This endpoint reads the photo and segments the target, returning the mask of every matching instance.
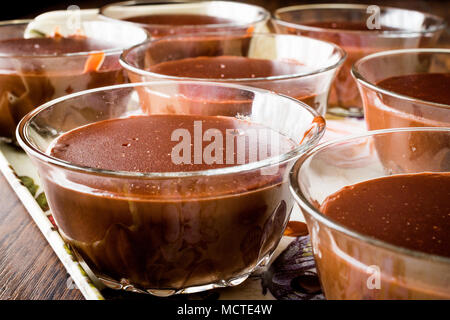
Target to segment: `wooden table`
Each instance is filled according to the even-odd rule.
[[[0,299],[74,299],[79,300],[83,298],[79,290],[72,284],[66,271],[25,209],[3,176],[0,173]],[[389,1],[371,1],[375,3],[420,10],[444,16],[450,21],[450,2],[423,0],[416,1],[404,0],[393,0]],[[301,1],[297,0],[287,1],[249,0],[248,2],[262,5],[271,10],[284,5],[306,2],[324,2],[322,1]],[[80,1],[81,7],[94,7],[97,2],[100,6],[104,1],[93,1]],[[448,32],[444,37],[445,47],[450,43]],[[357,1],[343,1],[342,2],[357,2]]]
[[[7,299],[84,299],[80,291],[73,286],[65,269],[28,213],[2,174],[0,172],[0,300]]]

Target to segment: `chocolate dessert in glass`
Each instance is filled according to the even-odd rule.
[[[363,100],[366,125],[369,130],[403,127],[450,127],[450,49],[408,49],[382,52],[370,55],[358,61],[354,66],[352,72],[358,84]],[[392,139],[384,141],[383,145],[378,145],[380,157],[390,159],[392,166],[412,169],[418,166],[419,158],[421,162],[426,163],[437,157],[442,157],[443,161],[450,156],[444,151],[450,147],[447,135],[441,136],[435,133],[432,137],[425,134],[416,134],[412,133],[406,141],[398,140],[406,136],[392,136]],[[410,146],[413,145],[423,144],[423,148],[434,150],[435,154],[430,153],[419,154]],[[405,157],[395,156],[400,154],[412,156]],[[401,153],[397,152],[402,149]]]
[[[30,21],[8,21],[0,23],[0,137],[14,140],[14,133],[17,124],[23,116],[38,106],[52,99],[75,92],[87,89],[126,82],[126,76],[119,63],[118,58],[124,48],[143,41],[147,38],[146,32],[142,29],[122,23],[116,23],[100,21],[82,21],[81,30],[71,35],[61,35],[56,28],[54,33],[50,35],[45,34],[38,30],[30,30],[25,32]]]
[[[270,13],[263,8],[258,6],[243,3],[228,1],[165,1],[157,2],[144,0],[142,1],[128,1],[109,4],[100,9],[100,14],[106,18],[111,19],[117,19],[131,23],[135,25],[146,29],[154,39],[155,38],[170,35],[203,32],[234,32],[238,31],[242,32],[265,31],[267,28],[267,22],[270,17]]]
[[[61,234],[78,256],[105,285],[113,288],[145,292],[160,296],[192,292],[240,284],[257,268],[267,263],[281,238],[293,206],[293,199],[288,187],[289,171],[296,159],[309,148],[317,144],[323,133],[326,122],[317,112],[302,102],[264,90],[235,85],[214,83],[168,81],[120,85],[80,92],[47,103],[30,113],[19,123],[17,140],[37,166],[52,214]],[[198,108],[183,94],[196,90]],[[154,103],[160,107],[150,108]]]
[[[369,130],[383,129],[387,128],[429,126],[446,127],[450,126],[450,49],[408,49],[406,50],[396,50],[383,52],[370,55],[356,62],[352,69],[352,73],[358,85],[363,101],[366,124]]]
[[[292,97],[308,104],[322,115],[326,114],[327,100],[330,86],[337,69],[343,62],[345,58],[345,52],[334,44],[310,38],[292,35],[268,34],[252,33],[200,33],[196,34],[173,36],[146,42],[126,50],[121,57],[121,62],[132,82],[170,80],[212,81],[239,84],[265,89]],[[196,100],[196,91],[189,92],[185,91],[186,99]]]
[[[450,128],[422,127],[418,128],[401,128],[371,131],[366,134],[324,143],[304,154],[295,165],[291,173],[291,189],[304,214],[310,232],[314,255],[326,299],[450,299],[450,239],[448,231],[450,227]],[[425,139],[429,141],[438,140],[442,142],[439,149],[420,142]],[[397,149],[392,148],[389,153],[384,152],[384,146],[389,144],[396,140]]]
[[[445,28],[445,21],[440,17],[412,10],[379,6],[373,6],[354,4],[314,4],[312,5],[303,5],[281,8],[275,11],[272,22],[276,32],[301,35],[332,42],[343,48],[347,52],[348,57],[332,85],[329,102],[329,112],[336,115],[358,117],[363,117],[363,108],[356,84],[352,78],[350,72],[352,65],[359,59],[371,53],[394,49],[429,47],[435,45],[440,35]]]

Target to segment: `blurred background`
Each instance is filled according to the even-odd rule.
[[[291,5],[311,3],[351,3],[374,4],[412,9],[430,13],[444,17],[450,26],[450,0],[385,0],[381,1],[373,0],[361,1],[355,0],[351,1],[341,0],[336,1],[328,0],[276,0],[241,0],[240,2],[255,4],[265,7],[268,11],[273,11],[278,8]],[[20,19],[27,18],[32,18],[41,13],[51,10],[65,10],[70,5],[77,5],[81,8],[93,8],[117,1],[87,0],[77,0],[69,1],[53,0],[31,1],[24,2],[11,0],[8,4],[8,10],[0,10],[0,20]],[[450,46],[450,37],[449,28],[447,28],[447,33],[441,39],[441,43]],[[159,0],[154,0],[154,2],[164,2]]]
[[[373,4],[408,8],[431,13],[445,17],[450,22],[450,0],[395,0],[373,1],[374,0],[360,1],[355,0],[351,1],[341,0],[337,1],[327,0],[329,1],[302,0],[243,0],[242,2],[256,4],[262,6],[271,11],[284,6],[309,3],[354,3]],[[31,18],[46,11],[53,10],[64,10],[70,5],[77,5],[81,8],[93,8],[117,1],[85,0],[62,1],[60,0],[43,0],[41,1],[28,1],[24,3],[23,1],[9,1],[8,6],[8,10],[0,10],[0,19],[4,20],[26,18]],[[153,2],[164,2],[156,0]]]

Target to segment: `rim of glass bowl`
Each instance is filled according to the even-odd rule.
[[[196,37],[201,38],[207,36],[223,36],[228,37],[240,35],[239,33],[235,34],[231,34],[226,32],[208,32],[204,33],[199,33],[185,34],[173,36],[168,36],[153,40],[148,40],[124,50],[120,56],[119,61],[123,68],[140,75],[163,79],[212,82],[241,83],[239,82],[259,82],[283,80],[292,79],[311,76],[323,73],[338,68],[345,61],[347,54],[342,48],[330,42],[303,36],[271,33],[253,33],[248,35],[249,38],[254,36],[261,37],[290,37],[301,38],[306,41],[326,43],[334,48],[341,56],[339,60],[332,64],[310,72],[274,76],[249,78],[229,78],[225,79],[221,78],[204,78],[182,77],[166,75],[141,69],[132,65],[126,60],[126,56],[133,50],[139,47],[144,46],[161,41],[166,41],[172,39],[179,39],[187,37]],[[246,37],[246,34],[241,35]]]
[[[47,58],[76,57],[81,56],[88,56],[93,53],[103,52],[107,56],[117,54],[121,54],[125,49],[129,48],[129,45],[118,48],[114,48],[103,50],[95,50],[89,51],[77,52],[58,54],[46,54],[32,55],[10,54],[4,54],[0,53],[0,58],[34,58],[38,59]],[[0,21],[0,31],[3,26],[26,25],[33,21],[33,19],[21,19],[15,20]],[[141,42],[145,42],[149,39],[149,35],[147,31],[141,28],[136,26],[131,26],[145,35],[145,39]],[[113,22],[97,20],[85,20],[88,21],[98,21],[102,23],[106,23],[112,25],[126,25],[120,21],[116,22]]]
[[[138,1],[132,0],[130,1],[124,1],[112,3],[100,7],[99,14],[104,18],[111,20],[118,20],[137,25],[141,27],[158,29],[159,28],[173,28],[175,25],[165,24],[148,24],[122,20],[110,17],[104,14],[104,11],[110,7],[117,6],[137,6],[171,4],[200,4],[204,2],[208,5],[215,3],[226,3],[234,5],[247,6],[255,9],[259,11],[261,16],[259,19],[249,22],[241,23],[234,21],[229,23],[213,24],[205,24],[200,26],[203,28],[216,28],[229,27],[236,28],[248,26],[270,20],[270,13],[262,7],[251,4],[232,1],[186,1],[182,0],[164,1],[154,1],[148,0]],[[187,29],[197,27],[199,25],[183,25],[175,27],[178,29]]]
[[[304,25],[297,23],[285,21],[280,18],[279,13],[284,13],[284,12],[305,10],[314,9],[335,9],[366,10],[369,4],[348,4],[331,3],[327,4],[316,4],[298,5],[283,7],[276,10],[273,15],[272,20],[281,25],[288,27],[310,31],[320,31],[345,33],[354,34],[376,34],[381,36],[386,35],[397,35],[395,36],[403,35],[410,36],[416,34],[423,34],[430,33],[445,29],[446,23],[442,17],[435,15],[415,10],[406,9],[387,6],[377,6],[382,9],[412,12],[419,13],[436,21],[436,24],[426,29],[420,30],[407,30],[403,29],[397,30],[363,30],[365,31],[357,30],[353,30],[339,29],[316,27]]]
[[[405,255],[411,256],[415,258],[426,259],[450,264],[450,258],[410,249],[394,245],[387,242],[364,234],[353,230],[327,217],[311,204],[304,196],[299,186],[298,179],[300,169],[305,161],[319,152],[331,146],[357,139],[378,135],[403,132],[446,132],[450,134],[450,127],[407,127],[403,128],[398,128],[369,131],[363,134],[352,135],[342,138],[322,143],[310,149],[305,153],[301,155],[290,171],[290,191],[297,203],[305,210],[316,220],[330,228],[353,238],[375,246]]]
[[[160,81],[156,82],[148,82],[132,83],[102,87],[78,92],[55,99],[40,106],[32,111],[22,118],[17,127],[16,131],[16,135],[19,145],[28,153],[42,161],[56,166],[74,171],[107,176],[134,178],[172,178],[204,176],[212,176],[246,172],[282,164],[298,157],[307,150],[318,143],[324,133],[325,127],[325,119],[321,116],[313,109],[306,104],[293,98],[272,92],[267,90],[225,83],[185,81],[176,83],[176,84],[209,85],[217,87],[226,87],[253,92],[259,94],[268,94],[277,96],[283,99],[287,99],[294,103],[300,108],[304,109],[311,114],[312,119],[320,118],[324,121],[315,122],[311,122],[315,129],[312,137],[307,143],[303,143],[288,152],[259,161],[222,168],[210,169],[195,171],[163,172],[149,172],[143,173],[139,172],[119,171],[91,168],[87,166],[80,166],[51,156],[37,149],[34,145],[28,138],[27,132],[30,123],[40,112],[61,102],[82,96],[97,92],[108,91],[125,88],[132,88],[148,86],[157,86],[174,85],[174,81]]]
[[[450,59],[450,49],[440,48],[425,48],[423,49],[404,49],[384,51],[368,55],[360,59],[354,63],[351,69],[351,73],[354,78],[361,84],[373,90],[399,99],[413,102],[417,102],[434,107],[448,109],[450,109],[450,105],[424,100],[401,94],[383,88],[375,84],[368,80],[359,72],[358,67],[365,62],[372,59],[376,59],[380,57],[400,54],[419,53],[427,53],[431,54],[435,53],[444,54],[448,55]]]

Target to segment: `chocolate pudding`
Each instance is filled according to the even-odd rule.
[[[330,90],[329,104],[332,106],[345,107],[362,108],[362,103],[357,86],[351,75],[351,68],[354,63],[365,56],[371,53],[382,50],[375,50],[371,48],[370,41],[377,41],[372,37],[368,37],[368,39],[364,39],[357,34],[354,35],[350,34],[343,35],[339,34],[339,30],[379,33],[386,31],[398,31],[401,29],[380,25],[380,29],[368,29],[366,21],[324,21],[322,22],[305,23],[306,26],[336,30],[336,32],[328,35],[324,34],[322,40],[330,41],[342,47],[347,53],[347,57],[343,64],[334,81]],[[383,50],[393,49],[395,48],[384,48]]]
[[[428,126],[443,127],[450,125],[450,73],[420,73],[393,77],[379,81],[376,85],[381,88],[397,94],[425,101],[426,102],[416,102],[391,96],[392,95],[382,93],[378,94],[374,99],[367,99],[365,106],[366,122],[369,130],[402,127],[424,127]],[[438,103],[448,106],[436,107],[431,103]]]
[[[320,207],[320,211],[326,216],[351,230],[402,248],[440,256],[443,259],[450,257],[450,236],[448,232],[450,225],[450,173],[420,173],[395,175],[375,179],[348,186],[327,197]],[[450,289],[441,284],[449,270],[448,263],[435,261],[428,258],[414,258],[396,251],[375,247],[363,240],[355,240],[347,236],[329,235],[325,232],[318,237],[320,242],[319,255],[316,259],[327,298],[336,299],[450,299]],[[379,270],[374,275],[373,270]]]
[[[421,73],[417,74],[403,75],[388,78],[378,82],[377,86],[389,91],[399,94],[429,102],[437,103],[447,105],[450,107],[450,73]]]
[[[319,210],[332,219],[355,231],[387,242],[394,245],[431,254],[450,257],[450,195],[450,173],[422,173],[418,174],[396,175],[375,179],[346,187],[326,198]]]
[[[381,48],[379,44],[380,40],[376,37],[382,37],[381,34],[386,31],[400,31],[401,29],[381,25],[379,29],[369,29],[365,21],[322,21],[320,22],[300,22],[302,26],[318,28],[317,30],[302,30],[294,28],[287,28],[287,32],[291,34],[297,34],[335,43],[344,49],[347,53],[347,57],[332,84],[328,100],[329,108],[355,108],[352,112],[363,107],[357,86],[351,75],[351,68],[354,63],[365,56],[372,53],[380,51],[401,48],[401,44],[400,40],[393,41],[392,46],[385,45]],[[340,111],[330,111],[334,113]],[[295,21],[288,21],[295,23]]]
[[[378,82],[376,86],[394,93],[411,97],[411,101],[387,94],[368,91],[365,95],[365,118],[368,129],[373,130],[402,127],[448,127],[450,123],[450,73],[421,73],[388,78]],[[422,134],[412,132],[408,135],[396,136],[378,136],[375,141],[378,154],[386,167],[392,169],[394,173],[400,171],[415,171],[427,168],[431,171],[440,171],[449,169],[450,149],[450,142],[444,133],[440,139],[438,134]],[[429,102],[412,101],[414,98]],[[444,106],[436,106],[432,103],[440,103]]]
[[[142,289],[179,289],[230,280],[246,275],[275,249],[287,222],[292,205],[285,174],[286,166],[281,164],[276,173],[268,175],[259,170],[228,174],[184,177],[180,174],[172,178],[127,176],[107,179],[98,175],[73,173],[71,177],[43,177],[47,197],[56,222],[63,236],[99,277],[133,285]],[[191,115],[165,115],[131,116],[130,117],[103,121],[77,128],[60,136],[49,150],[50,155],[73,164],[99,169],[151,173],[185,172],[230,167],[263,159],[283,153],[295,147],[290,139],[263,126],[231,117]],[[239,149],[237,140],[251,141],[252,131],[259,132],[256,144],[246,143],[244,149]],[[211,141],[204,137],[211,129],[217,133]],[[177,147],[187,137],[191,137],[183,151]],[[223,143],[208,154],[212,141]],[[272,133],[279,142],[277,146],[267,138]],[[185,131],[183,135],[172,136],[177,129]],[[209,163],[205,154],[213,155],[214,160]],[[203,151],[203,160],[198,158],[198,150]],[[228,146],[230,136],[237,143]],[[196,125],[201,127],[200,143]],[[180,155],[185,156],[183,161],[174,160]]]
[[[71,131],[61,136],[51,150],[51,155],[76,165],[116,171],[143,172],[173,172],[196,171],[221,168],[238,164],[238,145],[234,144],[230,158],[226,158],[227,146],[226,135],[230,134],[235,139],[239,137],[245,137],[246,141],[239,165],[249,163],[251,159],[258,161],[287,152],[294,148],[294,143],[282,135],[263,126],[235,118],[218,116],[168,115],[139,116],[103,121]],[[177,129],[188,130],[193,144],[196,136],[211,129],[221,133],[223,140],[218,150],[222,155],[217,155],[215,162],[196,161],[194,152],[181,163],[174,163],[172,150],[180,141],[171,137]],[[258,140],[256,145],[252,145],[247,141],[252,130],[258,132]],[[271,133],[276,134],[276,139],[281,142],[279,150],[272,146],[270,137]],[[204,139],[201,143],[201,149],[205,150],[211,141]]]
[[[276,60],[263,59],[235,56],[199,56],[201,57],[187,58],[159,63],[148,68],[147,70],[154,73],[169,76],[182,78],[211,79],[217,80],[222,78],[225,82],[232,79],[247,79],[246,84],[257,87],[288,95],[308,104],[316,110],[319,106],[325,104],[326,96],[324,93],[315,94],[312,87],[304,86],[299,86],[295,79],[290,79],[277,81],[271,80],[256,80],[252,81],[251,79],[303,74],[311,72],[311,68],[294,61]],[[195,99],[195,92],[185,92],[186,99]]]
[[[45,102],[64,95],[82,90],[125,82],[125,77],[117,59],[117,54],[113,56],[104,54],[103,50],[118,48],[116,44],[88,38],[82,36],[58,37],[51,38],[9,39],[0,41],[0,136],[13,138],[16,125],[24,115]],[[87,54],[78,56],[60,56],[63,55],[81,53],[82,51]]]
[[[199,78],[210,79],[230,79],[249,78],[272,77],[287,75],[293,75],[301,73],[306,73],[308,69],[300,63],[243,57],[233,56],[219,56],[217,57],[202,57],[188,58],[160,63],[149,68],[149,71],[160,74],[179,77]]]
[[[142,27],[148,30],[153,37],[159,37],[177,34],[185,34],[203,32],[213,32],[222,31],[230,29],[237,31],[245,32],[248,28],[240,26],[233,27],[234,20],[223,18],[215,16],[211,16],[199,14],[150,14],[146,15],[129,17],[121,20],[135,23],[139,23]]]

